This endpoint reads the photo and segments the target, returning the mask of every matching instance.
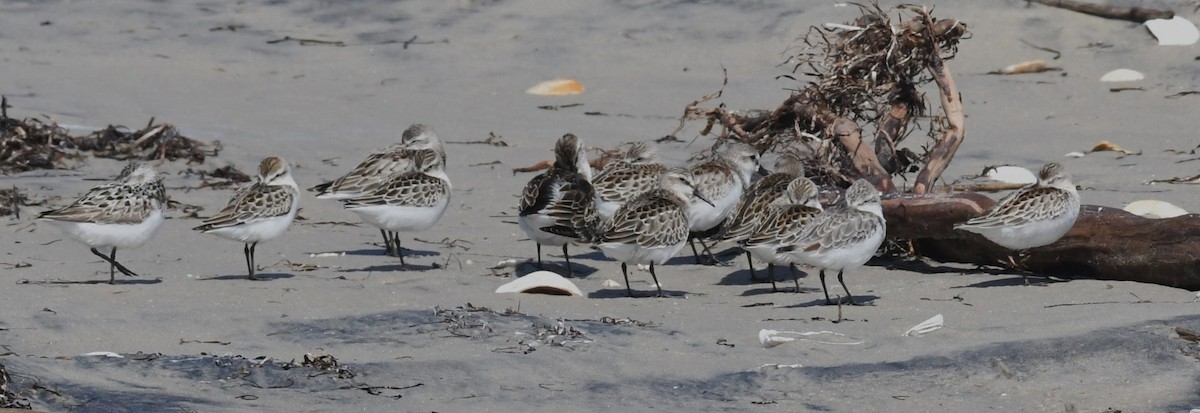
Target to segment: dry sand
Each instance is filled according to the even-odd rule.
[[[355,216],[305,194],[302,217],[285,238],[257,247],[265,281],[245,281],[241,245],[189,230],[198,223],[174,212],[150,245],[121,253],[122,262],[145,276],[116,284],[57,282],[107,280],[107,266],[52,227],[32,220],[36,207],[2,226],[0,313],[0,360],[14,376],[14,388],[38,409],[52,411],[941,411],[1183,411],[1200,406],[1196,345],[1177,337],[1175,326],[1200,329],[1195,293],[1156,285],[1083,280],[1023,287],[1019,276],[952,266],[898,267],[886,261],[846,275],[849,286],[867,306],[824,307],[815,276],[804,279],[802,294],[772,293],[768,284],[750,282],[744,259],[728,256],[729,266],[699,266],[682,256],[657,271],[671,298],[626,298],[623,288],[602,288],[604,279],[620,280],[619,264],[577,246],[576,281],[588,299],[492,293],[506,279],[486,269],[501,260],[532,258],[535,249],[514,224],[516,194],[530,175],[512,176],[510,169],[549,157],[553,140],[569,131],[600,148],[670,134],[685,104],[719,87],[725,66],[730,81],[721,100],[733,108],[773,108],[796,86],[779,62],[810,25],[853,20],[857,11],[828,2],[539,2],[535,1],[341,2],[297,0],[266,2],[0,2],[0,92],[10,97],[12,116],[45,116],[83,130],[113,123],[139,127],[152,117],[175,124],[189,137],[222,141],[225,151],[203,167],[231,164],[248,171],[265,155],[285,156],[303,188],[334,178],[413,122],[431,123],[448,141],[478,141],[495,132],[511,146],[448,144],[454,202],[440,223],[426,232],[403,235],[410,268],[380,253],[377,230],[333,224]],[[935,16],[965,20],[973,34],[950,64],[966,103],[968,137],[945,178],[952,180],[1000,162],[1035,168],[1048,161],[1062,161],[1082,188],[1085,203],[1118,206],[1152,197],[1199,211],[1191,186],[1144,185],[1148,179],[1192,175],[1195,163],[1179,163],[1196,144],[1196,96],[1164,97],[1200,87],[1197,47],[1162,47],[1139,25],[1018,2],[977,0],[936,4]],[[37,172],[0,180],[59,207],[120,168],[113,160],[91,160],[76,171]],[[856,346],[798,342],[763,349],[756,335],[761,330],[832,331],[861,340]],[[172,199],[216,212],[232,191],[184,190],[200,182],[177,174],[167,181]],[[1008,77],[984,75],[1011,63],[1053,56],[1020,40],[1061,51],[1060,72]],[[589,90],[578,97],[548,98],[525,95],[524,88],[559,75],[579,79]],[[1122,66],[1147,73],[1138,90],[1112,92],[1098,78]],[[1122,158],[1107,152],[1069,160],[1062,154],[1086,149],[1105,139],[1144,154]],[[284,366],[308,353],[334,356],[348,372]],[[900,337],[906,329],[936,314],[944,314],[947,327],[921,337]],[[675,162],[708,144],[703,137],[698,144],[668,143],[661,150]],[[1133,3],[1167,8],[1198,22],[1192,1]],[[345,42],[346,47],[267,42],[287,36]],[[633,273],[633,288],[647,294],[653,290],[646,272]],[[188,166],[167,162],[160,168],[175,175]],[[702,126],[694,123],[679,136],[690,140]],[[124,358],[80,355],[98,351],[119,352]],[[579,107],[545,111],[537,106],[575,104]],[[345,252],[344,257],[309,257],[320,252]],[[286,263],[320,266],[302,272]]]

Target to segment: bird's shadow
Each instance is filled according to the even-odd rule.
[[[798,294],[819,293],[822,291],[818,288],[806,288],[802,286],[797,293],[794,283],[789,280],[786,284],[779,283],[777,292],[770,288],[752,288],[744,291],[739,295],[746,297],[763,295],[782,294]]]
[[[838,297],[830,296],[831,303],[827,305],[823,295],[819,295],[818,297],[812,300],[785,306],[781,306],[781,308],[798,308],[821,307],[836,307],[840,298],[842,301],[842,305],[851,307],[856,306],[875,306],[875,302],[881,297],[873,295],[855,295],[854,299],[857,304],[853,305],[849,304],[844,297]]]
[[[622,298],[658,298],[657,290],[643,290],[633,289],[633,297],[630,297],[628,290],[624,288],[607,288],[598,290],[588,293],[589,298],[609,299]],[[688,292],[676,290],[663,290],[664,298],[686,298]]]
[[[36,285],[40,284],[47,285],[143,285],[158,284],[163,282],[161,278],[153,279],[118,279],[111,283],[106,280],[62,280],[58,279],[41,281],[23,280],[17,284],[27,284]]]
[[[403,264],[395,263],[397,264],[376,265],[360,268],[340,269],[336,272],[350,273],[371,272],[392,272],[396,271],[405,272],[422,272],[440,269],[445,269],[440,264],[432,263],[427,265],[410,263]]]
[[[344,251],[344,255],[355,256],[377,256],[388,257],[388,255],[385,248],[381,246],[377,248],[350,250]],[[419,250],[403,247],[402,249],[404,257],[421,257],[440,256],[441,252],[430,250]]]
[[[247,274],[237,274],[221,275],[209,277],[198,278],[198,280],[204,281],[213,280],[233,280],[256,281],[271,281],[281,279],[293,278],[294,274],[280,273],[257,273],[254,279],[249,279]]]
[[[570,263],[570,272],[568,273],[565,262],[548,262],[544,260],[541,269],[535,261],[531,260],[517,264],[515,271],[515,276],[520,277],[538,271],[548,271],[553,272],[567,278],[586,278],[598,272],[598,268],[585,265],[575,262]]]

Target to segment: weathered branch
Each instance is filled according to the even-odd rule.
[[[1033,2],[1053,7],[1061,8],[1082,13],[1105,18],[1125,20],[1142,23],[1148,20],[1157,19],[1170,19],[1174,17],[1174,12],[1167,10],[1160,10],[1135,7],[1130,8],[1106,6],[1092,4],[1069,0],[1028,0]]]
[[[1061,239],[1053,244],[1024,251],[1016,260],[1020,270],[1066,278],[1087,278],[1144,282],[1200,291],[1200,224],[1200,216],[1195,214],[1165,219],[1150,219],[1131,214],[1116,208],[1085,205],[1074,227]],[[989,197],[973,193],[958,193],[950,195],[927,196],[905,195],[883,201],[889,237],[911,240],[918,255],[939,261],[1007,266],[1013,252],[990,242],[977,234],[952,229],[954,224],[978,215],[995,204]]]
[[[912,192],[918,194],[927,193],[949,164],[965,137],[965,116],[963,106],[952,75],[941,56],[938,44],[934,42],[929,42],[933,50],[929,69],[938,87],[940,101],[946,118],[947,125],[943,135],[928,152],[926,164],[916,178]],[[931,18],[925,10],[919,11],[927,22],[926,29],[932,31],[928,34],[931,39],[936,37],[932,32],[934,25]]]

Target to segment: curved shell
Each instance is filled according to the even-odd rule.
[[[495,293],[522,293],[556,295],[573,296],[584,296],[581,290],[570,281],[555,273],[548,271],[537,271],[528,274],[501,286],[496,289]]]

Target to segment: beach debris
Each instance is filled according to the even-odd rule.
[[[0,363],[0,410],[9,411],[8,409],[22,409],[19,411],[31,411],[31,405],[17,396],[12,390],[10,386],[11,378],[4,364]]]
[[[804,367],[800,364],[786,364],[771,363],[762,365],[757,369],[760,371],[764,371],[768,369],[785,369],[800,368]]]
[[[1103,82],[1122,82],[1143,80],[1145,78],[1144,74],[1135,70],[1122,68],[1111,71],[1103,75],[1099,80]]]
[[[1177,216],[1186,215],[1188,212],[1180,207],[1164,201],[1154,200],[1137,200],[1126,205],[1123,209],[1127,212],[1148,218],[1156,219],[1176,217]]]
[[[1096,152],[1116,152],[1122,155],[1140,155],[1143,151],[1130,151],[1116,144],[1106,140],[1102,140],[1085,153],[1089,153],[1088,154]]]
[[[311,258],[322,258],[341,257],[346,255],[346,252],[342,251],[343,252],[332,252],[310,253],[309,256]]]
[[[1029,170],[1025,168],[1016,166],[1004,165],[986,168],[982,176],[998,182],[1013,184],[1031,184],[1037,182],[1037,177]]]
[[[1133,21],[1141,23],[1153,19],[1168,19],[1174,17],[1174,12],[1169,10],[1161,10],[1139,7],[1118,7],[1094,4],[1071,0],[1030,0],[1034,2],[1049,6],[1056,7],[1104,18]]]
[[[1195,44],[1200,38],[1200,33],[1195,24],[1180,16],[1174,16],[1173,18],[1167,19],[1156,19],[1148,20],[1144,23],[1149,31],[1158,39],[1160,45],[1178,45],[1185,46]]]
[[[944,318],[942,314],[938,314],[911,328],[901,335],[904,336],[908,336],[912,337],[919,336],[935,331],[944,327]]]
[[[11,188],[0,188],[0,217],[8,216],[14,219],[20,219],[20,206],[34,206],[43,204],[46,201],[31,202],[28,197],[21,193],[20,189],[15,186]]]
[[[95,357],[100,356],[98,357],[119,358],[123,358],[125,357],[115,352],[105,351],[97,351],[81,354],[81,356],[86,357]]]
[[[516,259],[510,259],[506,259],[498,261],[497,264],[491,267],[488,267],[488,269],[493,269],[493,270],[497,269],[514,268],[518,266],[518,264],[522,262]]]
[[[1081,158],[1085,156],[1086,156],[1086,154],[1082,152],[1077,151],[1073,151],[1065,154],[1064,156],[1070,158]]]
[[[771,348],[787,342],[800,341],[807,341],[821,344],[838,345],[854,345],[863,344],[862,340],[842,334],[830,331],[811,331],[807,332],[787,331],[782,331],[770,329],[761,329],[759,333],[759,340],[764,348]],[[810,338],[819,336],[823,338]]]
[[[321,372],[309,376],[313,377],[324,374],[332,374],[341,379],[348,379],[357,376],[357,373],[348,367],[340,365],[338,361],[334,356],[326,354],[324,355],[314,355],[310,353],[305,353],[302,358],[301,366],[310,367]]]
[[[1044,60],[1036,59],[1013,64],[1006,67],[998,71],[989,72],[989,74],[1013,75],[1018,74],[1039,73],[1049,71],[1057,71],[1062,69],[1060,68],[1048,66]]]
[[[556,96],[577,95],[582,93],[586,90],[581,83],[575,80],[563,78],[554,79],[542,82],[526,90],[528,94],[543,96]]]
[[[621,283],[611,279],[607,279],[602,282],[602,287],[609,288],[618,288],[622,287]]]
[[[503,140],[502,136],[497,134],[493,131],[490,131],[487,138],[482,140],[470,141],[446,141],[445,144],[483,144],[500,147],[506,147],[510,145]]]
[[[1175,177],[1164,179],[1158,179],[1152,180],[1145,182],[1148,184],[1164,183],[1179,184],[1200,184],[1200,175],[1193,175],[1195,176],[1181,177]]]
[[[528,274],[501,286],[494,291],[497,293],[521,293],[554,295],[575,296],[584,296],[581,290],[571,282],[556,273],[548,271],[537,271]]]

